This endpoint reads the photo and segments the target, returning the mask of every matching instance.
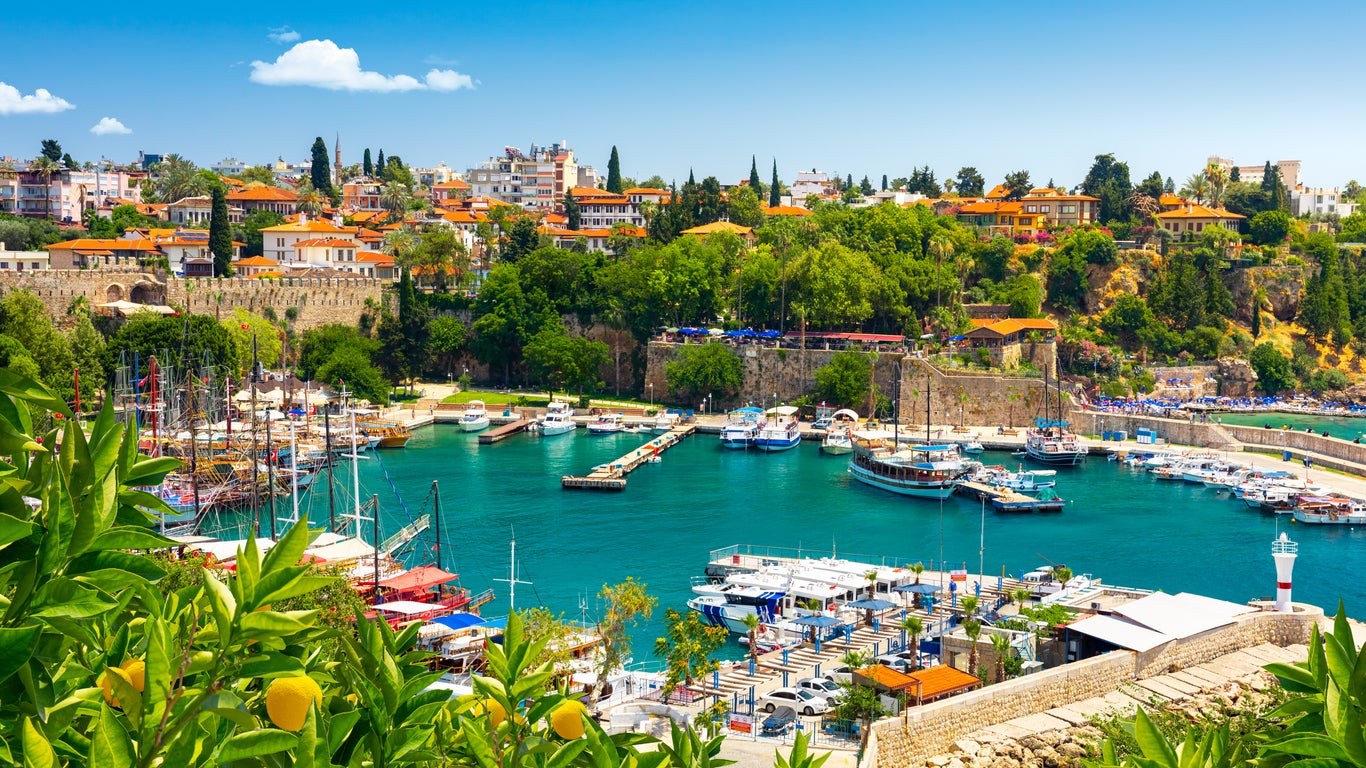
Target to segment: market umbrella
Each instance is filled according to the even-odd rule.
[[[836,618],[822,615],[803,616],[791,621],[794,626],[812,627],[812,632],[813,642],[819,643],[816,637],[816,630],[840,625],[842,622]]]
[[[896,604],[887,600],[873,598],[871,599],[862,599],[845,603],[846,607],[866,611],[865,618],[865,624],[869,626],[873,625],[873,615],[875,611],[891,608],[896,606]]]

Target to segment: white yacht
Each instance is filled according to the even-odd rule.
[[[769,452],[786,450],[796,447],[801,441],[800,427],[797,416],[799,409],[793,406],[778,406],[767,410],[765,423],[754,436],[753,445],[760,450]]]
[[[822,441],[820,449],[822,453],[830,455],[846,455],[853,452],[852,431],[858,424],[858,413],[848,409],[841,409],[829,417],[825,427],[826,435]]]
[[[675,411],[663,410],[656,416],[653,426],[653,432],[657,434],[663,434],[667,433],[680,423],[681,415]]]
[[[604,435],[622,432],[624,427],[621,413],[601,413],[594,421],[590,422],[587,428],[590,435]]]
[[[559,401],[550,402],[546,415],[540,422],[539,429],[542,435],[549,436],[564,434],[575,431],[579,425],[573,419],[573,412],[567,403]]]
[[[720,434],[722,447],[736,449],[747,449],[753,445],[754,439],[763,423],[762,419],[764,411],[758,407],[747,406],[730,412]]]
[[[467,405],[460,420],[459,425],[463,432],[476,432],[484,430],[490,426],[490,420],[483,401],[477,400],[471,400]]]

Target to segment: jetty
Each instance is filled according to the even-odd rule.
[[[518,419],[488,431],[478,433],[478,444],[483,445],[493,444],[513,435],[525,431],[532,424],[532,420],[527,418],[518,418]]]
[[[955,491],[988,501],[995,509],[1005,512],[1061,512],[1065,502],[1059,498],[1045,500],[1029,496],[1003,487],[965,480],[957,483]]]
[[[676,426],[666,433],[651,440],[639,448],[607,464],[594,468],[592,472],[586,476],[561,476],[562,489],[607,490],[620,491],[626,488],[626,476],[643,464],[656,462],[661,453],[696,432],[696,426],[692,424]]]

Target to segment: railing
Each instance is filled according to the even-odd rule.
[[[874,555],[817,549],[739,544],[713,550],[709,553],[709,562],[716,564],[747,564],[744,559],[793,559],[818,558],[829,557],[855,561],[886,568],[908,568],[917,563],[924,565],[927,571],[936,571],[936,561],[932,559],[908,558],[885,555]],[[962,560],[944,564],[944,570],[961,566]]]
[[[492,587],[474,595],[469,599],[468,607],[476,607],[492,601],[495,595]]]

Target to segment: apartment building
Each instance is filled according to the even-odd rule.
[[[556,209],[569,189],[580,185],[581,169],[572,150],[563,143],[557,143],[547,147],[531,146],[530,151],[524,154],[519,148],[506,147],[503,156],[492,157],[466,174],[471,196],[496,198],[527,209],[548,211]],[[596,180],[596,173],[589,173],[588,177]]]
[[[1325,215],[1334,214],[1341,217],[1349,216],[1356,212],[1357,205],[1356,201],[1337,188],[1310,188],[1298,187],[1290,191],[1291,211],[1296,216]]]
[[[8,214],[38,218],[48,218],[67,224],[81,224],[87,210],[103,208],[114,198],[138,199],[137,185],[128,172],[109,168],[90,169],[60,169],[47,178],[34,170],[0,170],[0,211]]]

